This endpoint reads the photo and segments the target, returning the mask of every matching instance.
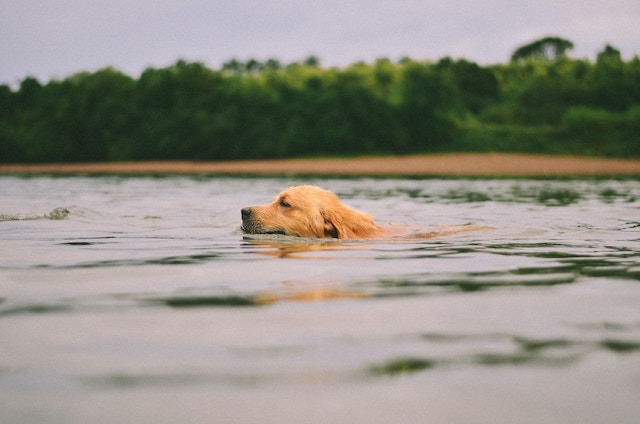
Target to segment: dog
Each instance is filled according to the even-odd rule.
[[[463,232],[492,229],[493,227],[469,225],[450,225],[408,232],[404,229],[389,227],[384,228],[375,223],[374,217],[368,213],[362,212],[342,203],[333,192],[311,185],[292,186],[279,194],[271,204],[241,208],[242,224],[242,232],[253,234],[277,234],[309,238],[350,239],[365,239],[393,237],[426,238],[451,235]]]
[[[272,203],[266,205],[246,207],[241,209],[242,223],[242,230],[247,233],[256,234],[280,234],[292,236],[315,238],[356,239],[384,237],[390,235],[389,231],[384,229],[376,224],[372,215],[357,210],[342,203],[334,193],[315,186],[303,185],[288,188],[279,194]]]

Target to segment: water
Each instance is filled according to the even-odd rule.
[[[6,423],[342,422],[521,423],[637,423],[640,416],[640,180],[324,179],[177,177],[0,177],[0,184],[0,410]],[[440,226],[474,224],[493,228],[430,239],[397,239],[336,242],[276,236],[245,236],[239,231],[241,207],[269,202],[282,188],[299,183],[316,184],[336,192],[346,203],[375,215],[378,221],[417,231]]]

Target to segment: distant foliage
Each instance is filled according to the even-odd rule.
[[[162,69],[148,68],[136,79],[110,68],[80,73],[44,84],[27,76],[16,89],[0,85],[0,162],[61,162],[177,159],[200,160],[229,160],[294,157],[420,153],[450,151],[511,151],[640,156],[640,60],[636,57],[626,63],[618,50],[608,44],[595,61],[569,59],[565,53],[573,44],[558,38],[546,38],[516,50],[517,59],[505,64],[484,67],[469,61],[444,58],[435,63],[404,58],[398,62],[385,59],[338,68],[323,68],[315,55],[297,63],[283,64],[276,59],[229,60],[218,70],[183,61]]]
[[[567,51],[573,49],[574,45],[571,41],[558,37],[545,37],[518,48],[512,55],[511,60],[516,61],[524,59],[529,59],[556,60],[565,57]]]
[[[581,143],[582,147],[589,152],[614,156],[640,156],[640,143],[636,142],[640,132],[640,105],[632,107],[623,113],[614,112],[599,108],[579,107],[571,108],[562,117],[562,130],[567,134],[571,134],[573,139]],[[627,142],[632,139],[635,142]]]

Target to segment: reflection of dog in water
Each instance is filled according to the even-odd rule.
[[[259,234],[279,234],[302,237],[351,239],[388,237],[402,235],[398,229],[383,228],[376,224],[373,217],[369,214],[356,210],[342,203],[334,193],[315,186],[304,185],[289,188],[280,193],[272,203],[266,205],[246,207],[241,210],[243,224],[242,228],[246,233]],[[431,237],[478,229],[483,227],[465,226],[448,226],[425,233],[413,234],[412,237]]]

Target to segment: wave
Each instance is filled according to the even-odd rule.
[[[43,215],[29,215],[17,214],[13,215],[5,214],[0,214],[0,222],[11,221],[34,220],[63,220],[67,218],[70,212],[67,208],[59,207],[54,209],[48,213]]]

